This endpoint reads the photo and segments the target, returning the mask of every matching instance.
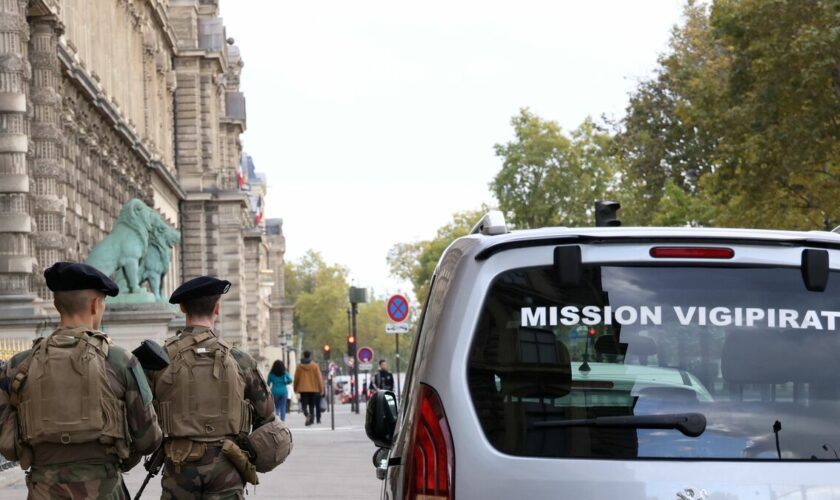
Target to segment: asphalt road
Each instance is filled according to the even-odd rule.
[[[260,485],[248,487],[247,499],[331,499],[366,500],[379,498],[381,482],[376,479],[371,457],[376,448],[366,437],[363,428],[364,406],[359,416],[351,413],[347,404],[336,408],[336,431],[330,431],[330,413],[323,414],[322,424],[305,427],[303,416],[296,413],[287,416],[287,423],[293,431],[294,449],[286,462],[270,473],[260,475]],[[19,468],[0,472],[0,499],[25,499],[26,493],[23,473]],[[132,495],[138,490],[146,471],[139,466],[126,475],[126,483]],[[151,480],[142,498],[160,498],[160,476]]]

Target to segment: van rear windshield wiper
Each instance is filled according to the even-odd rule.
[[[531,422],[530,427],[535,429],[562,427],[603,427],[649,429],[674,429],[678,430],[688,437],[699,437],[706,429],[706,419],[704,415],[699,413],[682,413],[678,414],[613,416],[584,419],[554,420]]]

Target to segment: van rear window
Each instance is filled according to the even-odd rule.
[[[468,382],[475,409],[487,439],[501,452],[520,456],[566,458],[627,458],[759,460],[839,460],[840,444],[840,276],[832,271],[826,292],[807,291],[799,269],[784,268],[587,266],[580,284],[563,286],[551,266],[507,271],[496,278],[485,299],[469,357]],[[702,415],[706,425],[687,429],[672,424],[687,416]]]

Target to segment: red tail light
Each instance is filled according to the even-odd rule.
[[[653,247],[650,251],[650,256],[656,258],[684,258],[707,259],[730,259],[734,257],[734,250],[730,248],[718,247]]]
[[[429,386],[421,384],[418,390],[418,398],[413,423],[413,432],[407,464],[406,499],[411,500],[452,500],[454,496],[454,448],[447,420],[438,394]]]

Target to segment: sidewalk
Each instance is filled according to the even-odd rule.
[[[305,427],[303,416],[297,413],[289,415],[286,422],[292,430],[295,448],[285,463],[270,473],[260,475],[260,485],[248,488],[247,499],[334,499],[361,500],[378,499],[382,482],[377,480],[371,458],[375,449],[364,433],[364,406],[358,416],[349,412],[349,404],[336,407],[336,431],[330,431],[330,413],[323,414],[321,425]],[[23,473],[19,468],[0,472],[0,499],[26,498],[26,493]],[[145,470],[140,465],[126,475],[126,485],[133,496],[145,477]],[[144,493],[143,498],[161,498],[160,475],[151,480]]]

